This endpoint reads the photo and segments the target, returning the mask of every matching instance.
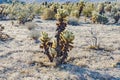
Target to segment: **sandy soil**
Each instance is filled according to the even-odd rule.
[[[10,36],[15,39],[4,42],[0,41],[0,80],[120,80],[120,65],[116,65],[120,60],[120,25],[111,25],[91,24],[82,24],[78,26],[74,26],[68,25],[66,29],[72,31],[75,35],[74,46],[73,50],[69,53],[68,62],[68,63],[56,68],[51,67],[43,66],[38,63],[32,63],[35,61],[40,61],[45,62],[47,61],[46,56],[42,53],[40,52],[42,51],[39,47],[40,43],[35,43],[35,41],[29,38],[29,34],[30,32],[26,27],[26,26],[21,25],[20,27],[14,20],[15,24],[13,25],[12,26],[11,21],[0,21],[0,25],[1,24],[6,27],[5,28],[4,32],[10,35]],[[35,23],[38,24],[37,30],[41,33],[43,31],[47,31],[51,37],[54,37],[55,33],[56,25],[55,26],[56,21],[46,21],[40,20],[40,23],[38,20],[34,20]],[[104,49],[100,50],[92,50],[88,49],[91,38],[90,30],[92,29],[98,34],[96,34],[99,40],[100,46]]]

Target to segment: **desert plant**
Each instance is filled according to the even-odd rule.
[[[103,15],[100,14],[95,11],[93,11],[92,16],[92,22],[95,23],[105,24],[108,23],[108,18]]]
[[[98,35],[99,37],[99,31],[98,33],[95,29],[94,31],[92,27],[90,31],[89,29],[90,37],[90,38],[85,41],[88,43],[89,47],[89,49],[100,49],[100,41]]]
[[[83,15],[86,17],[91,17],[92,16],[92,12],[94,9],[94,4],[90,4],[90,3],[86,5],[83,9]]]
[[[116,21],[113,23],[118,23],[118,22],[120,18],[120,8],[117,4],[116,6],[112,7],[111,12],[112,18]]]
[[[62,22],[66,20],[66,18],[69,14],[67,10],[63,9],[59,9],[57,10],[56,19],[60,22]]]
[[[1,32],[4,30],[4,26],[0,25],[0,41],[5,41],[9,39],[11,37],[9,35],[4,33],[5,32]]]
[[[98,6],[97,11],[98,9],[99,14],[103,15],[105,13],[104,8],[105,7],[104,3],[99,3]]]
[[[25,22],[32,21],[35,15],[35,13],[33,11],[33,6],[28,4],[29,5],[22,6],[24,7],[20,8],[22,9],[17,12],[17,18],[20,24],[24,24]]]
[[[87,4],[83,9],[83,12],[82,12],[85,17],[85,21],[86,23],[86,18],[88,18],[92,16],[92,12],[94,9],[94,4],[89,4],[91,3]]]
[[[49,37],[48,38],[48,33],[44,32],[42,33],[42,37],[40,39],[42,43],[40,46],[40,47],[44,49],[44,53],[46,54],[50,61],[51,62],[55,61],[56,65],[58,65],[64,63],[68,56],[68,52],[74,47],[72,46],[73,42],[72,41],[74,40],[74,36],[72,32],[66,31],[65,30],[66,25],[65,21],[64,21],[67,16],[67,14],[65,10],[61,9],[59,11],[58,9],[56,16],[58,21],[56,25],[57,25],[57,29],[56,30],[57,32],[55,36],[56,37],[56,41],[51,42],[50,40],[52,39]]]
[[[111,12],[112,6],[113,5],[109,4],[105,6],[105,11],[107,12]]]
[[[73,12],[72,10],[70,16],[72,17],[79,18],[79,11],[78,10],[74,10]]]
[[[47,20],[51,20],[55,19],[55,14],[54,9],[48,8],[46,8],[43,12],[42,19]]]
[[[80,17],[83,10],[84,6],[85,8],[85,4],[82,0],[79,4],[79,15]]]
[[[7,7],[7,5],[0,5],[0,16],[2,19],[5,15],[6,17],[6,12],[5,11]]]
[[[29,30],[33,30],[37,27],[39,26],[33,22],[26,22],[25,25],[28,29]]]
[[[79,19],[74,17],[71,17],[67,19],[67,23],[70,25],[76,26],[79,25]]]
[[[35,30],[31,30],[29,34],[29,37],[34,40],[35,40],[35,44],[36,43],[40,42],[38,41],[40,34],[40,32],[39,31],[34,29]]]
[[[120,11],[116,13],[113,15],[113,17],[115,21],[114,23],[118,23],[118,22],[120,18]]]

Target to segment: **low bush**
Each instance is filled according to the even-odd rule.
[[[79,19],[74,17],[70,17],[69,19],[68,17],[67,23],[70,25],[76,26],[79,25]]]

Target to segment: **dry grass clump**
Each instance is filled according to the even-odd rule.
[[[36,30],[32,30],[31,32],[30,30],[29,37],[35,40],[38,40],[40,36],[40,31]]]
[[[89,37],[91,38],[86,39],[86,41],[89,45],[89,49],[98,49],[96,50],[100,49],[100,40],[99,39],[101,38],[98,37],[99,33],[95,30],[92,29],[89,31],[91,36]]]

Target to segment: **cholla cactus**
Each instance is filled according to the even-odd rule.
[[[57,25],[57,29],[56,30],[57,32],[55,36],[56,38],[56,42],[55,39],[52,43],[50,40],[51,40],[48,36],[48,34],[44,32],[42,33],[42,37],[40,38],[42,42],[41,46],[40,47],[44,49],[44,52],[48,57],[50,61],[51,62],[55,61],[56,62],[56,66],[57,65],[61,64],[65,62],[65,59],[67,59],[68,53],[73,47],[72,45],[73,43],[72,41],[74,40],[74,36],[72,32],[66,31],[64,31],[66,26],[68,25],[64,22],[64,21],[68,15],[67,11],[63,9],[59,9],[61,10],[58,10],[56,16],[58,21],[56,25]]]
[[[95,11],[92,12],[92,18],[91,16],[92,23],[97,23],[97,20],[99,13],[98,13]]]
[[[104,3],[100,3],[99,5],[98,3],[98,8],[97,9],[99,13],[100,15],[101,13],[101,15],[105,13],[104,8]]]
[[[84,7],[85,7],[85,3],[83,1],[79,3],[79,16],[80,16],[82,12]]]
[[[42,32],[42,37],[40,39],[42,43],[41,42],[40,48],[43,48],[44,50],[44,54],[46,54],[50,61],[51,63],[53,60],[53,59],[51,55],[50,54],[49,50],[51,43],[50,42],[51,38],[49,36],[48,38],[48,33],[44,32]]]
[[[70,16],[77,18],[79,18],[79,11],[77,10],[75,10],[71,12]]]
[[[67,10],[63,9],[58,9],[57,11],[56,18],[58,21],[62,21],[66,20],[66,18],[69,14]]]

